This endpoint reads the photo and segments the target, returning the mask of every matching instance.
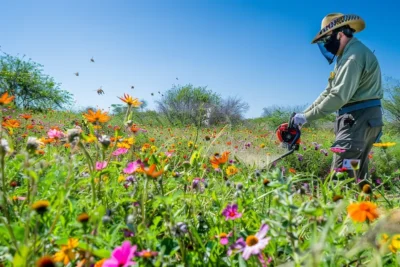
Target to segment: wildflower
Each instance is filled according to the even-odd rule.
[[[392,252],[394,250],[396,251],[400,249],[400,234],[397,234],[393,236],[391,242],[390,247],[391,245],[391,247]]]
[[[358,170],[359,168],[359,160],[351,160],[350,163],[352,167],[354,170]]]
[[[96,162],[96,170],[100,171],[101,170],[105,168],[106,168],[107,164],[107,161],[102,161],[104,162]]]
[[[321,149],[320,152],[326,156],[328,156],[328,153],[325,149]]]
[[[265,148],[265,144],[263,142],[261,145],[260,143],[260,148]]]
[[[229,241],[228,237],[232,236],[232,233],[227,233],[229,234],[223,233],[220,234],[214,237],[219,238],[221,246],[222,245],[227,245]]]
[[[42,257],[36,262],[36,266],[39,267],[55,267],[56,265],[52,258],[53,257],[48,256],[44,256]]]
[[[125,102],[128,106],[140,107],[142,103],[142,102],[139,101],[138,98],[131,98],[133,97],[127,94],[126,95],[125,93],[123,98],[119,97],[118,97],[121,101]]]
[[[293,168],[289,168],[289,172],[293,174],[296,174],[296,170]]]
[[[111,143],[111,141],[109,137],[105,135],[103,135],[97,139],[99,140],[99,141],[105,149],[107,149]]]
[[[331,150],[334,154],[335,153],[339,154],[345,152],[346,150],[336,147],[331,147],[330,151]]]
[[[127,148],[119,148],[113,152],[112,155],[114,156],[118,156],[124,154],[125,154],[129,151],[128,150]]]
[[[194,143],[193,141],[189,141],[187,145],[189,149],[190,148],[193,147]]]
[[[64,137],[64,133],[56,129],[50,129],[47,133],[48,137],[54,139],[60,139]]]
[[[246,260],[248,260],[251,255],[256,255],[260,253],[265,247],[269,242],[270,238],[269,237],[265,238],[269,228],[267,224],[262,224],[259,231],[255,235],[251,235],[247,236],[246,241],[246,245],[243,251],[242,257]]]
[[[27,114],[20,114],[20,117],[26,120],[30,119],[32,116],[33,115]]]
[[[102,260],[96,262],[94,266],[95,267],[103,267],[104,265],[104,261],[105,263],[106,259],[102,259]]]
[[[233,220],[241,217],[242,215],[243,214],[238,212],[238,208],[237,204],[233,204],[233,205],[228,204],[226,208],[223,210],[222,215],[226,217],[224,218],[227,220]]]
[[[301,161],[303,160],[303,155],[301,154],[297,154],[297,158],[300,162]]]
[[[231,176],[237,173],[238,173],[238,169],[234,166],[233,165],[229,166],[226,170],[226,174],[229,176]]]
[[[122,171],[126,174],[131,174],[135,172],[139,167],[144,166],[144,164],[140,161],[142,160],[136,160],[138,161],[128,163],[126,168]]]
[[[234,253],[238,252],[242,252],[243,250],[246,246],[246,244],[243,238],[239,238],[234,244],[230,245],[230,246],[228,250],[227,255],[230,256]]]
[[[83,224],[87,223],[89,220],[89,215],[86,213],[82,213],[77,217],[77,221]]]
[[[371,186],[369,184],[365,184],[364,186],[363,184],[362,191],[366,194],[371,194],[372,192]]]
[[[10,149],[8,141],[5,139],[1,139],[0,142],[0,153],[6,153],[10,151]]]
[[[124,234],[124,237],[133,237],[134,236],[134,232],[133,232],[130,230],[126,228],[122,230]]]
[[[143,145],[141,149],[142,152],[147,152],[147,150],[151,148],[151,145],[147,143],[143,144]]]
[[[144,168],[144,172],[145,172],[147,176],[154,178],[156,178],[162,175],[163,171],[162,169],[158,171],[156,171],[156,166],[157,165],[153,164],[148,168]]]
[[[79,244],[78,239],[74,238],[69,238],[67,244],[68,245],[63,245],[61,246],[61,250],[56,253],[53,258],[55,262],[63,262],[64,265],[66,265],[71,261],[75,260],[76,256],[76,254],[74,251],[74,250],[78,245]]]
[[[149,250],[143,250],[139,252],[136,253],[137,256],[140,257],[147,259],[154,257],[156,257],[158,254],[158,252],[152,251],[148,249]]]
[[[41,215],[45,213],[47,210],[50,204],[49,201],[45,200],[39,200],[32,204],[31,208],[37,212],[37,213]]]
[[[28,152],[32,153],[39,149],[39,146],[42,145],[43,145],[43,143],[39,141],[36,137],[28,137],[27,143],[27,147],[26,147]]]
[[[12,119],[8,119],[2,122],[2,126],[8,128],[19,128],[20,126],[20,122],[18,120]]]
[[[370,222],[374,221],[375,219],[379,217],[376,204],[369,202],[362,202],[358,203],[354,203],[349,205],[347,209],[349,215],[352,219],[353,221],[358,222],[365,222],[367,219],[369,223]]]
[[[15,96],[10,96],[9,98],[8,93],[9,92],[6,92],[2,94],[0,98],[0,105],[2,106],[8,104],[12,102],[13,99],[14,101]]]
[[[219,165],[226,163],[228,160],[230,152],[226,152],[228,151],[222,153],[222,156],[218,155],[220,154],[215,154],[210,160],[211,163],[213,168],[215,169],[219,168]]]
[[[107,112],[102,113],[101,110],[97,110],[95,113],[93,110],[89,109],[87,114],[83,114],[83,115],[89,122],[94,123],[103,123],[109,121],[110,117],[107,114]]]
[[[236,189],[238,190],[242,190],[243,188],[243,184],[239,182],[239,183],[236,184]]]
[[[178,222],[173,228],[172,230],[173,230],[174,235],[178,237],[181,236],[182,236],[188,232],[188,228],[186,224],[187,223],[182,222]]]
[[[335,172],[341,173],[342,172],[346,172],[348,169],[345,167],[341,167],[343,168],[335,168]]]
[[[267,185],[271,182],[270,181],[269,179],[264,179],[263,182],[264,186],[269,186]]]
[[[389,142],[385,143],[374,143],[373,146],[376,147],[380,147],[385,149],[386,148],[396,145],[396,143],[394,142]]]
[[[205,136],[205,140],[208,141],[210,140],[210,136]]]

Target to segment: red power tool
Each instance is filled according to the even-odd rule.
[[[278,126],[276,130],[276,135],[281,144],[282,147],[288,150],[288,152],[287,152],[276,159],[272,162],[270,163],[272,164],[293,153],[294,151],[299,149],[299,145],[301,141],[300,136],[301,138],[301,132],[299,127],[294,125],[293,122],[293,118],[295,114],[296,113],[293,113],[290,118],[288,123],[284,123]]]

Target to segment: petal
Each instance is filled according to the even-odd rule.
[[[102,267],[118,267],[119,265],[119,263],[116,259],[112,258],[107,260],[103,263]]]
[[[253,249],[254,248],[250,247],[247,246],[244,250],[242,254],[242,257],[246,260],[248,260],[251,255],[252,253],[253,255]]]
[[[225,245],[229,244],[228,243],[228,238],[225,237],[220,239],[220,244]]]
[[[267,233],[269,229],[269,226],[266,224],[262,224],[259,231],[256,235],[257,238],[260,239],[264,238]]]

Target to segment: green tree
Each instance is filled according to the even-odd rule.
[[[221,100],[220,96],[209,90],[205,87],[195,87],[190,84],[183,86],[175,86],[167,91],[161,99],[160,101],[156,101],[158,111],[162,114],[166,116],[170,123],[176,125],[180,124],[182,125],[189,124],[202,125],[207,119],[206,115],[209,114],[210,109],[220,104]]]
[[[30,60],[25,60],[24,58],[14,57],[5,53],[0,56],[0,92],[7,92],[16,97],[15,100],[17,107],[25,109],[33,109],[42,110],[50,108],[55,109],[62,109],[72,104],[72,96],[69,92],[60,89],[60,84],[56,83],[53,78],[43,73],[43,66]]]
[[[400,81],[396,80],[392,78],[387,78],[386,82],[384,86],[385,92],[385,96],[383,100],[382,101],[383,106],[386,112],[385,113],[385,117],[390,124],[394,127],[398,129],[400,128]]]

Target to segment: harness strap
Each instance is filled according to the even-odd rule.
[[[362,102],[358,102],[353,104],[349,104],[345,106],[338,110],[338,114],[339,116],[344,114],[347,113],[363,109],[372,107],[381,106],[381,100],[379,99],[373,99],[371,100],[364,101]]]

